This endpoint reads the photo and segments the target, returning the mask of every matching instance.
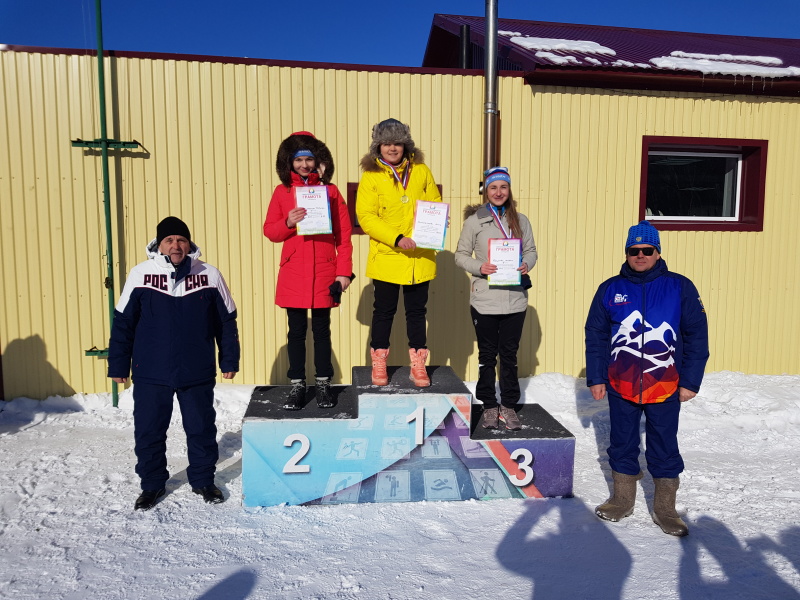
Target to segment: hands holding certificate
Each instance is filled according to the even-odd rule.
[[[297,207],[289,211],[286,221],[287,227],[291,229],[295,227],[298,223],[304,219],[306,215],[306,209],[301,207]]]
[[[521,240],[513,238],[489,239],[487,261],[481,265],[481,272],[487,276],[489,286],[513,286],[521,284],[521,277],[527,273],[528,266],[522,261]]]
[[[481,265],[480,272],[485,275],[490,275],[497,272],[497,266],[488,262],[486,262]],[[516,270],[520,271],[521,275],[524,275],[528,273],[528,266],[524,261],[521,266]]]
[[[397,247],[404,250],[412,250],[416,248],[416,242],[412,238],[406,237],[402,237],[398,243],[397,242]]]

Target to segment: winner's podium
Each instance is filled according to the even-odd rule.
[[[370,367],[354,367],[352,386],[332,386],[336,405],[328,410],[317,407],[312,387],[301,410],[289,411],[282,408],[289,386],[256,386],[243,420],[242,437],[243,506],[252,507],[279,505],[422,501],[572,496],[575,437],[538,404],[520,405],[521,431],[486,430],[478,426],[482,409],[450,367],[432,366],[427,369],[432,382],[429,388],[416,388],[409,379],[409,367],[389,367],[389,386],[372,386]]]

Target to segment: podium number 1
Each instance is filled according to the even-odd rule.
[[[284,446],[290,447],[296,442],[300,441],[300,448],[295,454],[285,465],[283,469],[283,473],[310,473],[310,465],[298,465],[299,461],[303,459],[310,449],[310,442],[308,436],[301,434],[293,434],[286,437],[284,441]]]
[[[408,415],[406,421],[409,423],[416,420],[415,433],[415,445],[421,445],[424,441],[424,406],[418,406],[412,413]]]

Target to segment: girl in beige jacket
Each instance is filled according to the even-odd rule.
[[[529,220],[516,210],[516,204],[512,197],[510,176],[506,168],[496,167],[486,171],[484,187],[485,204],[467,207],[465,214],[466,218],[455,255],[455,264],[471,274],[470,309],[479,349],[479,375],[475,395],[483,404],[482,426],[486,428],[497,428],[500,420],[509,429],[515,430],[521,427],[515,408],[521,396],[517,371],[517,355],[528,304],[527,290],[530,286],[529,270],[536,264],[537,252]],[[521,239],[521,285],[490,286],[487,278],[498,270],[488,257],[489,239]],[[498,404],[495,390],[496,368],[498,354],[500,358],[500,404]]]

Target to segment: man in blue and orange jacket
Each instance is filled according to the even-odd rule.
[[[684,465],[678,446],[677,435],[681,403],[694,398],[699,390],[709,355],[707,317],[697,289],[687,277],[669,271],[660,254],[661,249],[659,233],[648,221],[644,220],[629,229],[626,245],[626,261],[618,275],[603,282],[594,296],[585,325],[587,382],[595,401],[608,396],[611,430],[608,452],[614,487],[613,496],[594,511],[601,519],[617,521],[632,514],[636,495],[636,482],[643,477],[639,465],[639,423],[643,412],[646,420],[646,453],[647,467],[655,482],[654,520],[665,533],[680,536],[688,534],[687,527],[675,510],[675,499]]]
[[[142,491],[134,506],[135,510],[147,510],[153,507],[164,494],[168,477],[166,451],[167,432],[173,410],[173,396],[177,397],[186,434],[189,463],[187,474],[192,490],[210,503],[224,502],[224,496],[213,482],[218,457],[217,430],[215,425],[214,392],[216,373],[215,348],[219,348],[219,364],[224,379],[232,379],[239,370],[240,350],[235,305],[222,275],[216,268],[200,260],[200,249],[192,242],[187,224],[175,217],[167,217],[158,224],[156,238],[147,245],[148,260],[137,265],[131,270],[116,307],[109,345],[108,376],[118,383],[125,383],[132,369],[133,380],[135,453],[137,457],[136,471],[140,478]]]

